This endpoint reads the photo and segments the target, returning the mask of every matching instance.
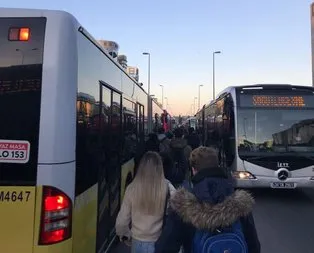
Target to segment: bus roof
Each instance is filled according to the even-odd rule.
[[[230,86],[226,88],[218,94],[215,100],[220,97],[223,96],[224,96],[225,93],[229,93],[232,90],[248,90],[252,89],[261,90],[292,90],[301,89],[305,90],[312,91],[314,92],[314,87],[312,86],[299,85],[285,84],[253,84],[251,85],[244,85],[234,86]]]

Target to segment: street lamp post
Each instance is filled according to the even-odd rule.
[[[150,95],[150,53],[146,52],[143,52],[143,55],[148,55],[148,95]]]
[[[200,110],[200,88],[204,86],[203,85],[199,85],[198,96],[198,110]]]
[[[220,51],[216,51],[214,52],[213,53],[213,101],[215,98],[215,56],[216,54],[220,54],[222,52]]]
[[[152,131],[152,127],[151,122],[153,117],[152,112],[152,99],[150,95],[150,53],[146,52],[143,52],[143,55],[147,55],[148,57],[148,107],[147,105],[148,113],[147,111],[148,120],[147,125],[148,129],[148,133],[150,133]]]

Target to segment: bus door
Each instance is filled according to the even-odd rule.
[[[103,82],[100,82],[101,121],[100,146],[102,156],[102,160],[98,175],[98,213],[97,236],[97,252],[103,251],[108,245],[115,235],[115,222],[120,206],[121,161],[122,137],[122,113],[121,109],[122,99],[121,93]]]
[[[138,103],[137,104],[137,134],[138,142],[141,144],[143,144],[145,140],[144,131],[144,106],[142,104]]]

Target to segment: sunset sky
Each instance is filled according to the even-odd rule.
[[[90,1],[62,0],[47,1],[37,0],[12,0],[1,3],[3,7],[41,8],[65,10],[73,14],[86,29],[97,39],[104,39],[116,41],[120,47],[119,53],[127,55],[129,65],[138,67],[140,71],[140,80],[147,89],[147,58],[142,52],[151,52],[151,93],[161,100],[161,89],[160,84],[164,85],[164,96],[168,98],[168,109],[174,114],[191,114],[194,97],[198,97],[198,88],[200,84],[205,85],[201,89],[201,104],[209,102],[212,98],[212,52],[218,50],[223,52],[216,56],[216,94],[227,86],[232,85],[263,83],[289,83],[307,85],[311,85],[310,5],[312,1],[306,0],[289,1],[277,0],[232,1],[222,0],[196,0],[192,1],[182,0],[161,0],[157,1],[139,0]]]

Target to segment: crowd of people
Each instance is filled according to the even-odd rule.
[[[173,133],[165,133],[162,129],[156,134],[151,134],[138,160],[135,178],[127,188],[124,197],[116,222],[116,232],[120,239],[131,246],[132,253],[160,253],[164,252],[175,253],[181,252],[188,253],[192,252],[235,253],[259,253],[261,248],[256,230],[252,213],[254,199],[247,191],[234,189],[233,179],[219,165],[217,152],[214,148],[201,146],[199,138],[192,127],[186,134],[183,128],[176,128]]]

